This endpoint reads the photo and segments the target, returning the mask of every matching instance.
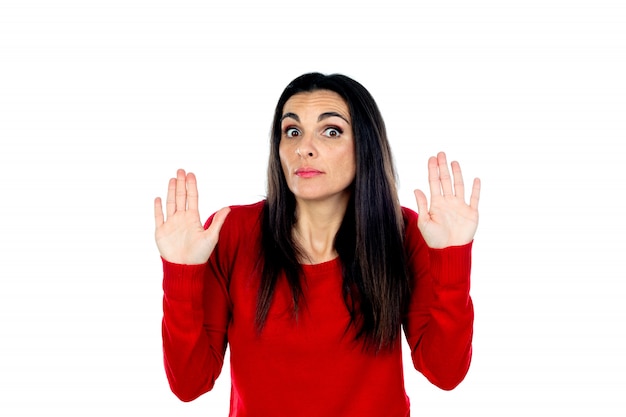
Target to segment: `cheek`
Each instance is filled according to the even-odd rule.
[[[345,172],[349,174],[352,178],[353,179],[355,175],[356,171],[356,160],[355,151],[353,147],[349,149],[345,152],[344,159],[344,168]]]
[[[279,146],[279,158],[281,166],[283,170],[283,174],[286,174],[289,170],[289,162],[287,157],[286,156],[288,153],[284,146],[280,145]]]

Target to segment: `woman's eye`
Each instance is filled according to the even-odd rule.
[[[285,132],[286,136],[290,138],[295,137],[300,135],[300,133],[298,129],[294,128],[289,128],[285,130]]]
[[[330,127],[326,129],[325,129],[323,134],[328,137],[334,138],[338,137],[343,133],[341,130],[341,129],[334,127]]]

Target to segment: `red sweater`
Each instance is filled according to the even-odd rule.
[[[230,346],[231,392],[230,417],[370,417],[405,417],[409,415],[409,401],[404,388],[401,342],[394,349],[374,354],[362,349],[362,343],[354,341],[354,327],[345,332],[350,318],[342,296],[342,273],[339,259],[315,265],[303,265],[305,306],[300,311],[297,321],[292,318],[291,292],[284,280],[278,284],[264,330],[258,336],[254,324],[258,276],[255,267],[259,251],[260,217],[263,201],[252,205],[232,207],[220,233],[219,243],[206,265],[180,265],[164,261],[164,299],[163,338],[165,369],[172,390],[182,401],[190,401],[211,390],[222,368],[226,347]],[[408,260],[413,279],[413,294],[403,325],[415,368],[441,389],[452,389],[464,379],[470,365],[473,324],[473,308],[469,294],[471,254],[471,244],[437,250],[428,248],[417,228],[417,213],[404,207],[403,212],[408,222],[405,240],[409,256]]]

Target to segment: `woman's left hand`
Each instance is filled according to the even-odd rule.
[[[466,204],[464,194],[464,184],[459,163],[455,161],[451,162],[452,178],[449,171],[445,153],[441,152],[435,157],[430,157],[428,163],[428,171],[431,196],[430,208],[424,193],[420,190],[414,190],[418,208],[418,226],[428,246],[432,248],[441,248],[464,245],[472,241],[478,226],[478,206],[481,184],[478,178],[474,178],[469,204]]]

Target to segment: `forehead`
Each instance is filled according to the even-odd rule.
[[[303,115],[303,113],[310,112],[316,116],[322,113],[331,111],[339,113],[349,120],[349,111],[348,106],[344,99],[338,94],[333,91],[327,90],[317,90],[315,91],[298,93],[290,97],[285,104],[283,109],[283,113],[291,112],[296,114]]]

